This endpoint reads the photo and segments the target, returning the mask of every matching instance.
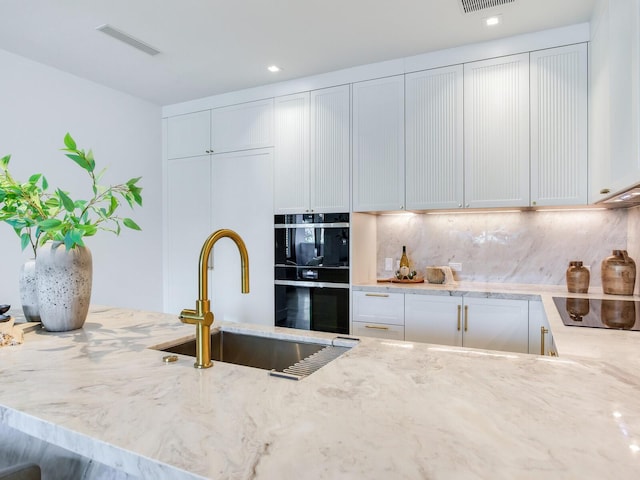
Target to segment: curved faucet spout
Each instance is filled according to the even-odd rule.
[[[248,254],[245,243],[235,231],[228,229],[220,229],[211,234],[205,241],[201,250],[199,261],[199,272],[198,279],[199,291],[195,309],[183,309],[180,315],[180,320],[184,323],[196,325],[196,361],[193,367],[200,368],[208,368],[212,366],[210,351],[210,327],[213,323],[214,317],[210,309],[210,301],[208,297],[208,261],[213,247],[218,240],[227,237],[234,241],[239,251],[241,260],[241,290],[243,294],[249,292],[249,263]]]

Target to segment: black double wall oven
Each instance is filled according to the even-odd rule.
[[[349,334],[349,213],[341,214],[295,214],[275,216],[275,326]]]

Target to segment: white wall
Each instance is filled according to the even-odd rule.
[[[94,150],[98,169],[109,167],[102,183],[121,183],[133,177],[142,176],[143,208],[132,211],[125,204],[121,214],[132,217],[142,228],[142,233],[126,229],[119,237],[105,231],[85,240],[92,252],[94,269],[92,303],[160,311],[162,307],[161,230],[162,213],[161,122],[161,108],[153,104],[0,50],[0,156],[11,153],[11,170],[18,179],[26,180],[31,173],[43,172],[52,186],[72,192],[78,199],[90,196],[90,183],[85,173],[58,150],[62,147],[65,133],[70,132],[81,148]],[[5,223],[0,228],[0,245],[2,272],[0,279],[0,303],[12,304],[11,314],[21,314],[18,287],[18,275],[21,262],[30,256],[29,251],[21,252],[19,239]]]

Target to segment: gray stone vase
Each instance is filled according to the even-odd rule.
[[[19,278],[19,290],[22,307],[25,318],[28,322],[40,322],[41,320],[39,312],[36,277],[36,272],[35,259],[29,259],[21,266]]]
[[[48,242],[38,248],[36,263],[36,277],[38,302],[42,324],[47,331],[66,331],[78,329],[83,326],[87,316],[90,302],[92,283],[92,257],[89,248],[77,246],[67,251],[64,244],[60,242]]]

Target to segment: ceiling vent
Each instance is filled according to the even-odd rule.
[[[472,13],[491,8],[497,7],[515,2],[517,0],[458,0],[463,12],[466,13]]]
[[[134,38],[128,34],[117,29],[107,24],[103,24],[95,29],[100,31],[116,39],[149,55],[153,56],[162,52],[141,41]]]

